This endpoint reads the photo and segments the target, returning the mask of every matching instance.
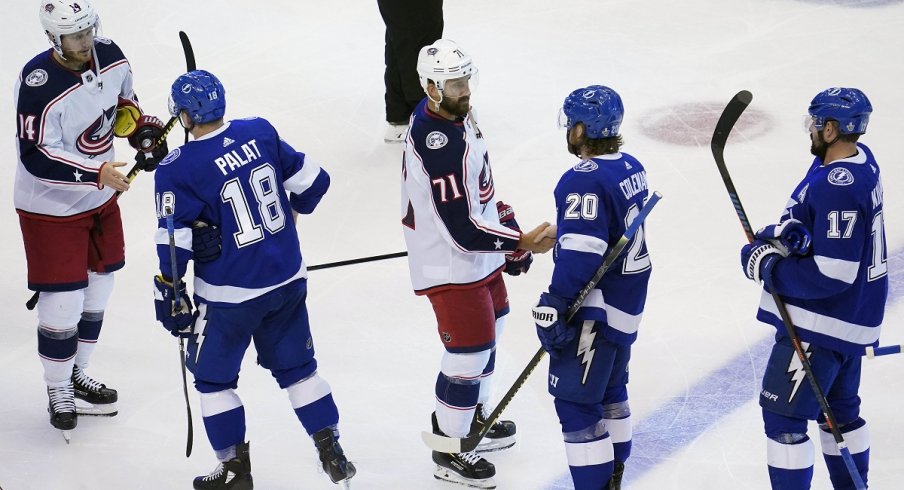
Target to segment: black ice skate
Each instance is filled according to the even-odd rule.
[[[73,369],[72,380],[76,400],[79,400],[76,405],[77,414],[83,415],[104,416],[114,416],[118,413],[116,403],[118,399],[118,395],[116,390],[108,388],[103,384],[89,377],[82,369],[75,365]]]
[[[474,451],[465,453],[444,453],[433,451],[432,458],[436,466],[434,473],[434,478],[475,488],[486,489],[494,489],[496,486],[493,476],[495,476],[495,466]],[[432,416],[433,433],[446,436],[439,428],[435,412]]]
[[[249,443],[245,442],[237,445],[235,458],[220,463],[209,475],[196,477],[193,482],[193,489],[198,490],[253,490],[253,483],[249,451]]]
[[[49,401],[48,409],[51,425],[55,428],[61,430],[64,438],[68,444],[70,441],[71,435],[70,431],[74,429],[77,425],[77,414],[74,399],[73,385],[70,383],[62,387],[48,387],[47,390]]]
[[[336,435],[331,427],[327,427],[317,432],[312,436],[323,468],[333,483],[338,483],[342,482],[348,489],[348,482],[356,473],[356,469],[353,463],[348,461],[339,443],[336,439]]]
[[[615,461],[614,466],[614,470],[611,479],[607,486],[604,490],[621,490],[621,482],[623,477],[625,466],[623,462]]]
[[[516,425],[513,421],[507,420],[497,420],[483,438],[475,449],[477,453],[503,450],[512,447],[516,441]],[[473,420],[471,425],[470,434],[476,434],[483,428],[486,422],[486,418],[490,412],[485,410],[484,404],[477,404]]]

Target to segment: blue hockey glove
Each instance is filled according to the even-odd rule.
[[[203,263],[210,262],[216,259],[221,255],[222,243],[222,238],[220,229],[215,225],[208,225],[200,220],[193,223],[192,232],[192,243],[193,259],[198,263]]]
[[[536,327],[537,335],[543,348],[553,357],[558,357],[559,351],[570,343],[576,336],[576,329],[564,324],[567,307],[567,303],[565,299],[549,293],[542,293],[537,305],[533,307],[532,312]]]
[[[172,282],[157,274],[154,278],[155,293],[154,291],[156,318],[173,336],[187,338],[192,334],[191,329],[193,321],[192,308],[192,303],[186,291],[184,282],[180,281],[179,289],[180,293],[180,311],[174,311],[173,288]]]
[[[533,260],[532,253],[527,250],[519,249],[511,253],[505,255],[506,262],[504,270],[508,275],[517,276],[523,273],[527,273]],[[520,227],[515,219],[515,214],[511,206],[501,201],[497,201],[496,205],[500,224],[514,230],[521,232]]]
[[[764,283],[768,290],[772,291],[772,279],[771,281],[772,270],[778,261],[786,256],[780,249],[768,241],[758,239],[753,242],[744,245],[741,250],[741,263],[746,277],[759,283]]]
[[[792,218],[778,224],[769,225],[758,230],[754,236],[758,239],[771,241],[774,245],[776,240],[786,249],[788,254],[801,256],[809,254],[811,243],[811,233],[801,221]]]

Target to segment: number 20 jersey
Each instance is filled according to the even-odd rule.
[[[554,191],[557,213],[557,242],[554,252],[555,265],[549,292],[572,301],[591,279],[603,262],[610,249],[616,244],[641,208],[648,194],[646,172],[639,160],[626,153],[616,153],[596,157],[579,163],[564,173]],[[628,345],[634,342],[644,308],[652,265],[645,243],[645,228],[642,226],[596,286],[586,298],[581,308],[575,315],[575,320],[597,320],[603,322],[602,337],[619,344]]]
[[[164,212],[168,206],[173,208],[179,277],[183,275],[192,253],[192,225],[197,220],[220,227],[222,238],[222,253],[215,261],[194,264],[194,294],[207,303],[227,306],[250,300],[295,280],[307,277],[292,213],[294,203],[301,213],[309,213],[329,187],[329,178],[322,169],[281,139],[273,126],[263,118],[231,120],[217,130],[172,151],[160,164],[155,174],[158,226],[155,238],[161,273],[171,277],[169,243]]]
[[[879,168],[869,148],[858,142],[858,154],[826,165],[817,157],[803,179],[796,187],[786,207],[782,220],[793,218],[800,220],[812,233],[812,253],[802,257],[789,257],[778,261],[772,273],[774,289],[783,298],[801,340],[849,354],[862,355],[866,346],[877,345],[888,291],[887,263],[883,215],[883,194]],[[771,294],[763,291],[757,318],[776,327],[781,334],[786,330]]]

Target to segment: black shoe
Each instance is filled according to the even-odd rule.
[[[432,458],[436,466],[434,473],[434,478],[471,487],[483,489],[495,489],[496,485],[494,480],[495,472],[494,465],[473,451],[465,453],[441,453],[433,450]]]
[[[475,450],[478,452],[486,452],[502,450],[513,446],[516,441],[516,425],[513,421],[507,420],[497,420],[492,426],[478,445]],[[471,426],[470,433],[475,434],[483,428],[486,422],[486,417],[490,414],[484,412],[485,406],[482,404],[477,404],[473,420]]]
[[[253,490],[253,483],[249,451],[249,443],[245,442],[236,445],[236,456],[232,459],[220,463],[214,471],[205,476],[199,476],[194,479],[192,487],[196,490]]]
[[[317,432],[312,436],[323,468],[333,483],[337,483],[341,481],[351,479],[356,473],[356,469],[353,463],[348,461],[337,439],[336,435],[331,427],[327,427]]]
[[[77,416],[72,383],[62,387],[48,387],[47,390],[49,400],[48,411],[51,425],[55,428],[64,431],[68,431],[74,429],[77,425]]]
[[[113,416],[117,414],[117,409],[115,404],[118,399],[118,394],[116,390],[112,389],[88,376],[82,369],[75,365],[73,368],[72,381],[74,390],[75,398],[84,402],[89,405],[80,404],[76,407],[79,414],[86,415],[92,415]]]
[[[611,478],[605,490],[620,490],[625,467],[623,462],[616,461],[614,464],[614,470]]]

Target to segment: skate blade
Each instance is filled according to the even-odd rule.
[[[493,477],[483,479],[471,479],[463,477],[457,473],[447,468],[437,465],[433,475],[437,479],[473,488],[486,489],[496,489],[496,484]]]
[[[92,404],[79,399],[75,399],[76,411],[79,416],[100,416],[111,417],[118,414],[116,403],[104,404]]]
[[[475,449],[475,452],[480,453],[492,452],[504,450],[513,447],[516,442],[516,436],[513,435],[508,437],[495,439],[484,438],[481,442]]]

